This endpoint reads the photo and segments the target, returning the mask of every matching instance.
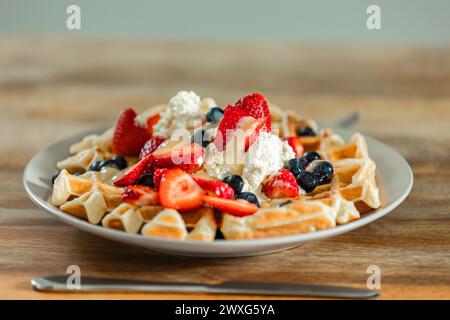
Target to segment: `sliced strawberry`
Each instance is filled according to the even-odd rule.
[[[174,209],[180,211],[195,210],[202,206],[203,202],[202,197],[204,193],[200,187],[192,178],[189,174],[178,168],[174,168],[167,171],[161,179],[159,191],[159,197],[161,205],[166,208]]]
[[[247,151],[250,146],[256,141],[260,133],[264,131],[265,132],[270,132],[270,129],[267,128],[266,123],[266,118],[264,117],[262,118],[257,119],[246,129],[245,134],[245,149],[243,150]]]
[[[158,147],[161,143],[165,141],[165,139],[164,137],[156,136],[152,136],[144,145],[141,150],[139,156],[139,158],[143,158],[148,155],[154,152]]]
[[[112,145],[113,151],[119,155],[126,156],[138,156],[141,149],[150,136],[146,129],[141,127],[137,125],[135,121],[136,113],[132,108],[123,109],[117,121],[113,138],[113,142]]]
[[[165,168],[159,168],[155,170],[153,174],[153,181],[155,189],[156,190],[158,191],[159,189],[160,183],[162,178],[169,169]]]
[[[289,170],[285,169],[280,169],[278,172],[271,176],[263,183],[262,190],[265,194],[271,198],[276,198],[297,197],[299,193],[299,188],[295,177]]]
[[[141,185],[129,185],[131,186],[126,186],[122,195],[122,201],[133,205],[137,206],[158,205],[159,201],[158,193],[153,189],[147,186]]]
[[[151,154],[152,157],[149,166],[155,169],[158,168],[179,168],[183,170],[189,171],[193,171],[197,169],[202,165],[204,156],[204,149],[199,145],[195,143],[191,143],[186,145],[178,144],[173,147],[161,148]]]
[[[238,124],[241,119],[245,117],[249,117],[249,114],[245,110],[231,106],[230,105],[224,110],[224,114],[218,126],[216,135],[214,141],[217,147],[220,151],[224,149],[233,132],[235,132]]]
[[[290,136],[292,137],[287,137],[286,140],[288,143],[292,148],[295,153],[297,158],[299,158],[303,156],[304,150],[303,143],[301,142],[301,138],[296,136]]]
[[[125,186],[135,184],[148,165],[151,157],[151,155],[150,155],[143,158],[142,159],[134,165],[129,168],[123,173],[114,181],[114,185],[119,186]]]
[[[259,208],[254,204],[242,199],[237,200],[231,199],[226,199],[213,196],[207,196],[203,196],[203,201],[213,207],[217,209],[225,212],[235,216],[246,216],[254,214]]]
[[[235,193],[233,188],[229,185],[219,180],[213,179],[206,179],[195,176],[191,176],[197,184],[203,189],[209,193],[213,195],[218,196],[222,198],[230,199],[233,198],[234,194]]]
[[[270,133],[271,127],[271,120],[269,107],[267,101],[263,95],[258,93],[252,93],[240,99],[234,103],[234,107],[235,106],[244,110],[248,112],[249,115],[257,119],[264,118],[266,119],[266,125]]]
[[[153,127],[160,119],[160,114],[158,113],[156,114],[151,116],[147,119],[146,124],[146,129],[150,136],[154,135],[153,134]]]

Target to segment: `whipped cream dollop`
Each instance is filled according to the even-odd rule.
[[[262,132],[257,139],[242,156],[235,154],[230,155],[235,147],[228,144],[224,151],[219,151],[213,142],[206,149],[205,167],[208,174],[218,179],[222,179],[227,176],[236,174],[241,175],[244,181],[244,191],[248,191],[260,195],[261,185],[265,178],[283,168],[285,162],[295,157],[295,153],[286,141],[282,141],[277,135],[270,133]]]

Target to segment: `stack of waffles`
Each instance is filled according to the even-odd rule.
[[[123,188],[114,186],[111,182],[117,172],[102,171],[97,172],[87,170],[96,161],[112,158],[115,154],[112,150],[113,128],[99,135],[90,135],[70,147],[70,156],[56,165],[61,171],[55,180],[51,202],[64,212],[104,227],[144,236],[185,240],[211,241],[222,237],[226,240],[250,239],[285,236],[327,229],[358,219],[361,214],[380,207],[380,198],[375,175],[376,165],[369,155],[364,137],[356,132],[347,144],[337,133],[327,129],[319,131],[315,122],[309,119],[303,118],[290,111],[284,112],[278,107],[271,105],[272,128],[281,138],[295,135],[297,128],[306,125],[321,133],[314,136],[301,137],[305,151],[317,151],[323,160],[330,162],[334,169],[334,175],[330,183],[318,186],[315,190],[309,193],[300,193],[296,198],[266,199],[260,202],[261,207],[254,214],[242,217],[219,211],[208,206],[204,206],[196,210],[180,212],[157,205],[132,205],[122,201]],[[127,159],[132,165],[137,159]]]

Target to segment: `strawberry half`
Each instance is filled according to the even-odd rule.
[[[153,127],[160,119],[160,114],[158,113],[154,115],[149,117],[146,122],[146,129],[150,136],[154,135],[153,134]]]
[[[167,171],[162,177],[159,188],[159,199],[162,206],[166,208],[169,208],[181,211],[195,210],[202,206],[203,202],[202,195],[203,197],[203,191],[197,183],[192,178],[189,174],[178,168],[174,168]]]
[[[299,188],[295,177],[289,170],[285,169],[280,169],[279,171],[271,176],[263,183],[262,190],[265,194],[271,198],[284,198],[288,197],[290,198],[297,197],[299,193]]]
[[[304,150],[303,143],[301,142],[301,138],[296,136],[290,136],[292,137],[287,137],[286,140],[288,143],[292,148],[295,153],[297,158],[299,158],[303,156]]]
[[[112,146],[113,151],[119,155],[126,156],[137,156],[143,146],[150,136],[146,129],[141,127],[137,125],[135,121],[136,113],[132,108],[126,108],[122,110],[122,111],[116,123]]]
[[[129,168],[121,175],[114,181],[114,185],[119,186],[126,186],[134,184],[137,182],[141,175],[147,167],[149,163],[150,159],[152,155],[150,154],[142,159],[134,165]]]
[[[140,151],[139,158],[141,158],[141,159],[150,154],[154,152],[158,147],[161,143],[165,141],[165,138],[163,137],[157,136],[153,136],[146,142]]]
[[[162,178],[169,169],[165,168],[157,168],[153,173],[153,181],[155,190],[159,190],[160,183]]]
[[[269,107],[267,101],[263,95],[258,93],[252,93],[240,99],[234,103],[234,107],[235,106],[244,110],[251,116],[257,119],[265,118],[266,126],[270,133],[271,127],[271,119]]]
[[[193,171],[197,169],[202,165],[204,156],[204,149],[199,145],[195,143],[192,143],[187,145],[177,144],[173,147],[161,148],[157,150],[151,154],[151,159],[149,165],[152,169],[161,168],[179,168],[186,171]]]
[[[238,200],[230,199],[226,199],[213,196],[203,196],[203,201],[212,207],[230,214],[236,216],[246,216],[254,214],[259,208],[254,204],[242,199]]]
[[[129,185],[131,186],[126,186],[122,195],[122,201],[133,205],[138,206],[157,205],[159,202],[158,193],[150,187],[142,185]]]
[[[203,189],[209,193],[213,195],[218,196],[222,198],[230,199],[233,198],[234,194],[235,193],[233,188],[229,185],[219,180],[213,179],[206,179],[195,176],[192,176],[193,180]]]

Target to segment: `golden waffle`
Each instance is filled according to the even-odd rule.
[[[80,176],[74,176],[69,174],[67,170],[63,169],[55,180],[51,201],[53,205],[58,206],[63,211],[86,220],[93,224],[98,224],[106,213],[111,211],[121,204],[122,188],[111,186],[102,181],[100,173],[96,172],[88,172]]]
[[[122,204],[109,213],[103,218],[102,223],[104,227],[123,231],[134,234],[138,233],[144,221],[141,214],[137,208],[131,205],[124,203]]]

